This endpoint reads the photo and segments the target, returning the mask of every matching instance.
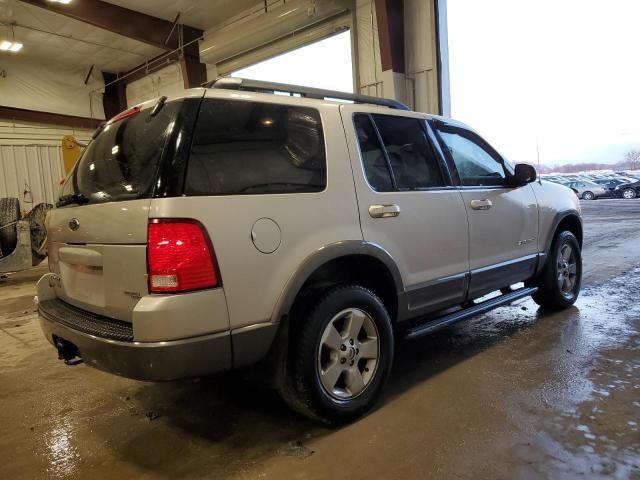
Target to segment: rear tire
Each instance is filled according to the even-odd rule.
[[[16,198],[0,198],[0,227],[20,220],[20,211],[19,200]],[[14,251],[17,244],[17,225],[13,225],[8,227],[0,228],[0,252],[2,256],[6,256],[10,254]]]
[[[626,188],[628,189],[624,189],[622,193],[622,197],[625,199],[632,199],[636,198],[637,194],[635,190],[632,188]]]
[[[332,288],[307,309],[302,318],[294,319],[293,329],[290,337],[286,386],[282,396],[292,408],[306,416],[328,423],[337,424],[352,421],[366,413],[374,405],[387,381],[393,361],[394,347],[393,331],[389,315],[383,303],[373,292],[359,285],[345,285]]]
[[[577,299],[580,292],[582,276],[582,263],[580,246],[576,237],[570,231],[564,231],[559,233],[554,241],[542,273],[536,284],[539,290],[532,295],[533,300],[539,305],[544,308],[555,310],[566,308],[572,305]]]

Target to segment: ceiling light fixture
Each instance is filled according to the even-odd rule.
[[[11,40],[7,39],[9,38],[8,34],[5,39],[0,40],[0,51],[4,51],[17,52],[21,50],[24,44],[15,41],[15,33],[13,29],[13,25],[10,25],[7,29],[8,33],[10,28],[11,36]]]
[[[53,3],[58,3],[66,5],[70,3],[71,3],[72,0],[47,0],[48,2]]]
[[[4,40],[0,42],[0,50],[5,51],[17,52],[21,50],[23,46],[23,44],[18,42],[13,42],[5,40]]]

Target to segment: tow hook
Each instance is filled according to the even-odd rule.
[[[79,364],[83,362],[82,358],[79,356],[79,352],[76,346],[70,342],[58,337],[54,337],[55,346],[58,352],[58,359],[63,360],[66,365],[74,366]]]

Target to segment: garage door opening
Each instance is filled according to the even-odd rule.
[[[349,30],[341,33],[236,71],[232,72],[231,76],[258,80],[275,82],[327,89],[353,93],[354,88],[353,77],[353,68],[351,46],[351,35]]]
[[[489,0],[482,2],[447,2],[449,64],[450,68],[451,112],[452,117],[472,125],[511,160],[539,164],[540,170],[573,173],[589,170],[631,171],[638,167],[629,154],[640,151],[640,123],[636,120],[640,107],[640,95],[637,84],[640,73],[640,63],[635,60],[638,41],[636,27],[640,4],[632,0],[607,3],[572,1],[511,2],[503,0]]]

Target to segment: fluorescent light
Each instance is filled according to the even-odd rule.
[[[66,4],[64,5],[71,3],[72,0],[47,0],[51,3],[55,3]]]
[[[23,44],[18,42],[12,42],[5,40],[4,40],[0,42],[0,50],[2,51],[6,51],[17,52],[21,50],[23,46]]]

